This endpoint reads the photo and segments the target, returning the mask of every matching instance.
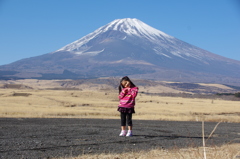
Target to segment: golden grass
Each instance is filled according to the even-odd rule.
[[[158,158],[165,159],[202,159],[204,158],[203,153],[203,149],[204,148],[201,147],[197,148],[188,148],[180,149],[176,148],[171,150],[163,149],[153,149],[149,151],[143,151],[123,153],[119,154],[115,153],[111,153],[93,154],[84,154],[77,157],[65,157],[65,159],[124,159],[133,159],[131,158],[138,159],[149,159],[147,158],[156,159],[160,159]],[[232,144],[228,145],[224,145],[219,147],[207,147],[206,150],[206,157],[210,159],[235,159],[240,158],[240,144]],[[63,158],[59,158],[57,159],[61,159]]]
[[[0,89],[0,117],[43,118],[53,118],[57,117],[68,118],[94,118],[119,119],[119,112],[117,112],[118,100],[118,95],[117,90],[108,89],[100,91],[103,87],[98,85],[91,85],[91,87],[85,85],[81,85],[82,91],[78,90],[41,90],[39,89],[54,88],[58,88],[59,86],[56,82],[48,81],[44,81],[28,80],[29,85],[35,89]],[[136,106],[136,114],[134,114],[133,119],[152,120],[190,121],[201,121],[204,116],[204,121],[225,122],[240,122],[240,108],[239,110],[240,101],[227,101],[219,99],[215,100],[207,99],[200,99],[173,97],[150,96],[145,94],[139,93]],[[65,157],[68,158],[84,159],[93,158],[104,158],[108,159],[135,158],[139,159],[150,158],[166,158],[164,159],[181,158],[187,159],[196,158],[203,158],[203,147],[198,148],[174,149],[171,150],[157,149],[146,151],[116,154],[112,153],[106,154],[86,154],[76,157]],[[207,158],[216,158],[221,159],[232,158],[230,159],[240,158],[240,144],[232,144],[230,145],[224,145],[220,147],[206,147]],[[161,91],[167,89],[164,87],[150,87],[146,88],[142,87],[139,90],[152,93]],[[169,92],[177,92],[176,90],[168,89]],[[21,84],[22,81],[16,81]]]
[[[44,118],[51,117],[87,117],[91,118],[93,117],[97,118],[103,116],[104,116],[104,112],[106,108],[113,107],[115,106],[116,101],[107,100],[107,97],[110,97],[112,95],[107,95],[103,92],[93,92],[75,91],[41,90],[24,90],[22,91],[8,90],[0,90],[0,94],[2,94],[0,97],[1,102],[0,109],[0,117],[46,117]],[[27,93],[32,94],[28,97],[24,96],[14,96],[15,92],[22,93]]]
[[[97,118],[118,119],[120,114],[116,111],[118,104],[117,90],[96,91],[62,90],[34,90],[0,89],[0,99],[1,103],[0,108],[0,117],[31,117],[50,118],[54,117],[75,118]],[[240,108],[239,110],[240,101],[227,101],[219,99],[215,100],[207,99],[195,99],[175,97],[171,97],[151,96],[139,93],[139,94],[136,100],[137,102],[135,109],[136,109],[136,114],[134,114],[134,119],[161,120],[184,121],[201,121],[203,115],[205,121],[224,122],[240,122]],[[30,94],[27,97],[26,94]]]
[[[139,116],[135,115],[140,119],[149,118],[159,120],[165,120],[188,121],[201,121],[202,116],[204,115],[206,121],[213,121],[217,122],[221,121],[232,122],[240,122],[240,118],[239,114],[240,114],[239,108],[240,102],[238,101],[227,101],[219,99],[218,100],[206,99],[196,99],[176,97],[170,97],[150,96],[142,95],[140,94],[138,98],[138,104],[136,107],[136,111]]]

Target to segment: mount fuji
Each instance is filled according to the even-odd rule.
[[[49,79],[68,79],[91,78],[115,76],[121,76],[130,75],[135,78],[162,80],[185,82],[207,82],[240,85],[240,61],[227,58],[217,55],[187,43],[154,28],[137,19],[124,18],[126,19],[117,19],[87,35],[53,52],[17,61],[10,64],[0,66],[0,78],[26,78]]]

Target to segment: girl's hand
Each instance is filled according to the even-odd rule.
[[[124,94],[128,93],[130,90],[130,88],[125,88],[124,90]]]
[[[128,93],[128,92],[130,88],[124,88],[122,92],[125,94]]]
[[[126,87],[130,87],[130,82],[128,80],[124,86],[126,89]]]

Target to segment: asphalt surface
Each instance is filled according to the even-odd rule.
[[[100,119],[49,119],[23,118],[19,119],[15,118],[0,118],[0,158],[5,159],[31,159],[62,157],[72,157],[89,153],[118,153],[130,151],[147,150],[154,148],[161,148],[165,149],[193,147],[202,145],[202,122],[185,122],[163,121],[133,120],[134,127],[133,128],[134,137],[119,137],[120,129],[120,120],[106,119],[108,120]],[[240,143],[240,127],[239,123],[220,123],[213,135],[213,137],[207,141],[206,146],[220,145],[230,143]],[[205,122],[205,134],[206,136],[210,134],[217,123],[213,123]]]

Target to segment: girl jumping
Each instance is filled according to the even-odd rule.
[[[119,136],[126,136],[128,137],[133,136],[132,129],[133,124],[132,123],[132,113],[135,113],[134,107],[135,105],[135,99],[138,93],[138,87],[136,87],[130,79],[126,76],[121,79],[119,87],[119,98],[120,102],[118,108],[119,113],[120,111],[121,119],[121,132]],[[126,129],[126,122],[128,125],[128,132]]]

